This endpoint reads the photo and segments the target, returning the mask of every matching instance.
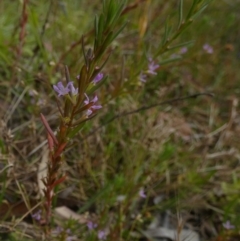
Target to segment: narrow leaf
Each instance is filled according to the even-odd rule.
[[[194,13],[195,7],[197,5],[198,1],[196,0],[194,0],[188,14],[186,18],[186,19],[190,19],[192,16],[193,11]]]
[[[42,113],[40,113],[40,117],[47,131],[51,136],[53,140],[55,143],[56,144],[58,145],[58,142],[53,132],[48,123],[46,119]]]
[[[117,32],[116,30],[116,33],[113,35],[111,40],[110,43],[121,33],[127,24],[129,22],[125,22],[120,28]]]
[[[191,19],[194,19],[195,18],[200,14],[207,8],[208,4],[205,5],[201,8],[194,14],[191,16]]]
[[[85,122],[84,122],[80,124],[76,127],[71,130],[67,136],[72,139],[83,127]]]
[[[56,186],[63,182],[63,180],[64,182],[67,176],[66,175],[62,177],[53,183],[50,187],[52,189]]]
[[[84,41],[83,35],[81,40],[83,41],[81,41],[82,45],[82,51],[84,58],[84,60],[87,67],[88,62],[87,61],[85,50]]]
[[[79,106],[81,102],[84,97],[84,94],[86,89],[87,73],[87,69],[86,65],[84,65],[81,70],[79,79],[78,80],[78,86],[79,94],[77,102],[77,106]]]
[[[98,26],[98,35],[96,35],[97,38],[100,43],[102,42],[102,38],[104,27],[104,18],[103,14],[100,14]]]
[[[183,0],[180,0],[179,7],[179,16],[178,29],[179,29],[182,23],[183,17]]]
[[[124,4],[121,4],[118,8],[115,13],[112,17],[111,22],[109,22],[109,25],[112,29],[114,27],[117,21],[121,15],[122,12],[124,7]]]
[[[180,56],[175,56],[177,57],[167,59],[160,62],[160,65],[162,65],[177,61],[182,59],[183,58],[179,55]]]
[[[98,27],[99,23],[98,18],[96,15],[95,18],[94,24],[95,30],[95,36],[98,36]]]
[[[169,47],[168,50],[171,50],[181,47],[192,45],[195,41],[193,40],[194,41],[190,41],[182,43]]]
[[[168,17],[165,22],[165,29],[163,38],[162,42],[162,46],[164,46],[165,45],[168,38],[168,33],[169,31],[168,20],[169,22]]]
[[[63,143],[59,146],[58,150],[54,153],[54,158],[58,158],[56,157],[60,156],[67,144],[68,143]]]
[[[67,82],[68,83],[71,81],[70,78],[69,70],[67,66],[65,64],[65,74]]]
[[[49,149],[52,151],[54,148],[54,143],[53,139],[49,133],[47,135]]]

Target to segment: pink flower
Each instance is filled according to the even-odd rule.
[[[203,49],[209,54],[212,54],[213,53],[213,49],[210,45],[206,43],[206,44],[203,45]]]
[[[98,238],[101,240],[106,240],[107,234],[106,236],[106,232],[103,230],[99,230],[98,233]]]
[[[97,84],[98,82],[102,80],[103,76],[103,73],[98,73],[95,77],[92,82],[93,84]]]
[[[69,92],[73,95],[77,95],[78,93],[78,88],[76,88],[73,86],[73,82],[69,82],[67,85],[67,87],[69,90]]]
[[[149,58],[148,71],[148,73],[153,75],[157,75],[157,72],[154,71],[157,69],[158,69],[160,65],[156,64],[152,59],[153,58]]]
[[[231,224],[229,220],[227,221],[224,223],[223,222],[223,227],[228,230],[236,228],[235,227],[235,226]]]
[[[76,88],[73,86],[73,82],[69,82],[66,87],[64,87],[61,81],[59,82],[55,85],[53,85],[53,89],[58,93],[58,96],[68,95],[66,94],[71,93],[73,95],[77,95],[78,93],[78,88]]]
[[[88,229],[91,230],[95,229],[97,226],[97,224],[92,222],[93,221],[88,221],[87,224]]]
[[[140,73],[139,78],[140,81],[144,83],[146,82],[146,77],[148,76],[142,73]]]
[[[37,212],[32,215],[32,218],[38,221],[39,221],[41,220],[41,216],[42,210],[38,210]]]
[[[89,117],[94,111],[95,110],[100,109],[103,107],[100,105],[96,105],[94,104],[98,101],[98,97],[96,95],[90,102],[90,100],[86,93],[85,92],[86,100],[84,101],[85,105],[92,104],[87,111],[87,117]]]
[[[59,96],[67,95],[69,93],[69,89],[67,85],[67,87],[64,87],[61,81],[59,82],[55,85],[53,85],[53,89],[58,93],[58,97]]]
[[[183,54],[187,53],[188,49],[187,47],[182,47],[179,52],[181,54]]]
[[[147,197],[144,191],[144,189],[140,189],[139,194],[140,197],[142,198],[146,198]]]

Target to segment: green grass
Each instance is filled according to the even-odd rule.
[[[176,61],[172,61],[173,54],[179,54],[180,48],[166,51],[157,58],[161,65],[156,76],[149,76],[146,83],[139,83],[138,72],[147,69],[146,57],[154,56],[163,40],[166,19],[169,17],[169,25],[173,25],[173,33],[178,21],[177,0],[165,1],[144,1],[125,14],[117,26],[119,27],[127,20],[128,24],[111,45],[112,52],[103,72],[109,76],[105,84],[97,91],[100,102],[104,105],[95,118],[88,122],[74,139],[73,144],[66,152],[62,169],[67,175],[67,180],[59,186],[59,191],[63,191],[55,206],[69,206],[76,214],[83,215],[99,225],[91,234],[87,229],[86,224],[79,224],[78,221],[54,219],[54,226],[62,226],[66,231],[69,227],[76,240],[97,240],[97,230],[108,230],[107,240],[144,240],[142,233],[158,214],[165,215],[167,211],[171,212],[171,224],[176,228],[181,226],[176,216],[180,215],[188,227],[192,225],[204,240],[216,240],[217,236],[237,236],[240,223],[238,212],[240,206],[239,191],[239,116],[238,105],[240,89],[239,84],[239,12],[234,1],[213,1],[172,44],[172,46],[185,42],[193,41],[188,47],[188,51]],[[21,45],[19,39],[23,3],[19,1],[4,1],[0,3],[0,85],[0,114],[2,121],[0,125],[0,170],[11,163],[15,166],[0,173],[0,214],[4,213],[1,222],[11,231],[0,235],[0,240],[41,240],[42,228],[37,222],[33,223],[30,216],[21,221],[22,216],[30,209],[20,205],[6,216],[4,203],[9,203],[9,207],[26,202],[32,207],[40,202],[37,178],[38,167],[43,153],[43,148],[36,149],[47,137],[39,116],[44,113],[54,131],[58,126],[58,113],[52,85],[63,79],[64,65],[69,65],[71,79],[75,81],[83,62],[80,38],[85,35],[86,47],[93,47],[93,36],[94,16],[102,11],[100,1],[71,1],[29,1],[27,8],[26,32]],[[170,99],[202,92],[214,93],[214,97],[202,96],[159,106],[130,115],[121,117],[123,113]],[[228,233],[221,224],[228,220],[237,227]],[[204,43],[209,43],[213,48],[213,54],[206,53],[203,49]],[[183,19],[192,1],[187,0],[183,2]],[[139,196],[139,191],[143,188],[148,197],[144,199]],[[115,114],[120,117],[105,125]],[[66,240],[64,231],[58,240]],[[91,131],[102,125],[102,127],[90,135]],[[27,225],[28,229],[23,229],[21,225]],[[17,183],[21,184],[21,191]]]

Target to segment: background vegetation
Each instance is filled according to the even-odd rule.
[[[103,107],[93,119],[89,121],[73,141],[71,148],[66,151],[63,169],[67,174],[67,180],[59,186],[54,209],[64,206],[69,208],[78,218],[65,218],[60,210],[61,219],[56,213],[54,226],[63,228],[56,234],[62,236],[56,240],[92,240],[103,239],[106,234],[106,240],[154,240],[154,237],[164,238],[149,231],[149,224],[178,231],[186,229],[195,230],[203,240],[238,240],[238,228],[240,221],[238,213],[240,205],[239,192],[240,131],[239,98],[240,90],[238,69],[240,58],[239,32],[240,8],[240,1],[213,1],[173,43],[175,45],[188,42],[185,46],[179,46],[156,57],[156,50],[164,37],[166,18],[170,26],[177,26],[179,1],[175,0],[164,1],[156,0],[129,0],[119,23],[119,27],[127,21],[127,25],[111,45],[111,55],[103,71],[104,75],[109,75],[106,83],[96,92]],[[81,38],[84,34],[86,47],[92,47],[94,19],[101,12],[102,6],[101,1],[74,0],[62,1],[27,1],[0,1],[0,116],[1,120],[0,131],[0,215],[1,219],[0,233],[1,240],[41,240],[42,233],[41,226],[31,218],[41,200],[37,178],[41,169],[42,159],[46,150],[44,146],[46,134],[39,117],[41,112],[45,114],[53,130],[57,128],[58,112],[52,85],[63,79],[64,65],[69,67],[71,78],[75,81],[83,62],[81,46]],[[146,82],[139,81],[139,73],[147,69],[147,60],[152,56],[160,66],[157,70],[157,75],[147,75]],[[175,100],[128,115],[122,114],[146,106],[151,106],[167,100]],[[184,0],[183,13],[185,18],[191,4],[192,0]],[[228,230],[223,226],[228,220],[235,228]],[[89,228],[89,222],[96,224],[93,229]],[[201,92],[205,95],[191,97]],[[105,234],[100,237],[101,230]],[[186,96],[190,98],[180,99]]]

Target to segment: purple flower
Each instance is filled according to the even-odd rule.
[[[139,78],[140,81],[144,83],[146,82],[146,77],[148,76],[142,73],[140,73]]]
[[[149,58],[148,71],[148,73],[153,75],[157,75],[157,72],[154,71],[157,69],[158,69],[160,65],[156,64],[152,59],[153,58]]]
[[[95,229],[97,226],[97,224],[92,222],[93,221],[88,221],[87,224],[88,229],[91,230]]]
[[[38,221],[39,221],[41,220],[41,216],[42,210],[38,210],[37,212],[32,215],[32,218]]]
[[[88,96],[86,95],[88,94],[85,94],[86,98],[85,102],[84,100],[85,105],[91,104],[92,102],[92,104],[88,110],[87,111],[87,117],[91,115],[95,109],[96,110],[102,108],[102,106],[100,105],[96,105],[94,104],[98,101],[98,97],[96,96],[90,101]]]
[[[73,236],[68,236],[66,239],[66,241],[71,241],[75,239],[75,237]]]
[[[101,79],[102,81],[103,75],[103,73],[98,73],[95,77],[92,82],[93,84],[97,84]]]
[[[186,47],[182,47],[179,52],[181,54],[185,54],[188,50],[188,48]]]
[[[101,240],[106,240],[106,236],[107,236],[105,231],[103,230],[99,230],[98,233],[98,238]]]
[[[73,82],[69,82],[67,85],[67,87],[69,91],[72,95],[77,95],[78,93],[78,88],[76,88],[73,86]]]
[[[146,198],[147,197],[143,189],[140,189],[139,194],[140,197],[142,198]]]
[[[58,96],[67,95],[69,92],[68,84],[67,87],[64,87],[62,83],[63,82],[59,82],[55,85],[53,85],[54,90],[58,93]]]
[[[75,236],[71,236],[72,234],[71,230],[69,229],[67,229],[66,232],[66,234],[70,235],[68,237],[67,235],[66,241],[70,241],[75,240]]]
[[[61,234],[61,236],[63,235],[65,236],[66,234],[66,241],[69,241],[76,240],[76,237],[72,235],[72,233],[70,229],[68,229],[64,231],[64,229],[62,227],[58,226],[53,230],[52,231],[52,232],[55,237],[58,236],[58,238]]]
[[[236,228],[235,227],[235,226],[231,224],[229,220],[227,221],[224,223],[223,222],[223,227],[228,230]]]
[[[62,233],[64,229],[60,226],[57,226],[52,232],[54,233],[52,234],[58,235]]]
[[[203,45],[203,49],[209,54],[212,54],[213,53],[213,49],[210,45],[206,43],[206,44]]]

